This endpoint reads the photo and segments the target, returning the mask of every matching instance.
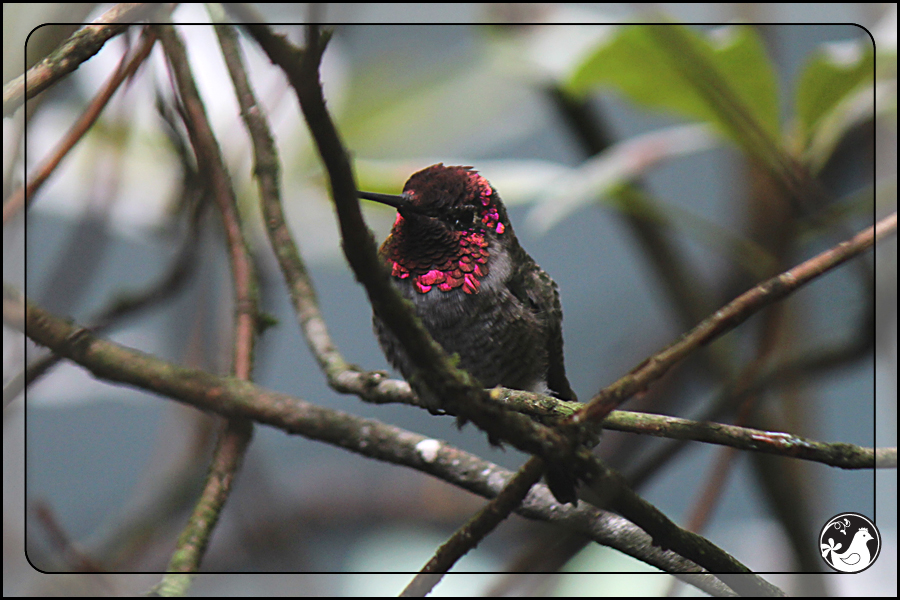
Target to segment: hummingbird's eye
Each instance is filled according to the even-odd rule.
[[[457,213],[454,223],[454,228],[460,230],[471,228],[474,223],[475,216],[473,209],[463,209]]]

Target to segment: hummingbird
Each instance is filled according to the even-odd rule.
[[[399,195],[358,192],[359,197],[392,206],[398,210],[392,229],[378,252],[389,270],[392,282],[413,305],[424,326],[449,355],[457,354],[460,366],[487,388],[498,386],[552,395],[565,400],[577,399],[566,377],[563,357],[562,312],[557,285],[519,244],[499,194],[483,176],[469,166],[444,166],[441,162],[412,174]],[[377,316],[373,316],[374,328],[387,360],[408,380],[415,368],[396,338]]]

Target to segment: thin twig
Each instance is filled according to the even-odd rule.
[[[694,421],[673,417],[615,410],[603,423],[604,429],[646,434],[673,439],[682,439],[722,445],[741,450],[746,450],[812,461],[846,469],[889,468],[891,451],[896,462],[896,449],[884,448],[875,449],[841,442],[825,443],[787,433],[768,431],[704,421]]]
[[[758,452],[811,461],[846,469],[890,468],[892,458],[896,461],[896,449],[888,448],[874,449],[842,442],[821,442],[784,432],[761,430],[714,422],[715,415],[708,415],[699,419],[689,419],[634,411],[614,410],[596,428],[637,434],[650,435],[674,440],[695,441],[732,447],[736,449]],[[581,407],[579,403],[565,401],[535,393],[516,390],[504,390],[495,397],[511,409],[543,419],[552,418],[560,419],[575,413]],[[735,395],[732,389],[728,394]]]
[[[531,488],[541,478],[544,468],[542,461],[536,457],[531,457],[506,484],[500,493],[448,539],[401,593],[400,597],[424,597],[439,583],[442,578],[465,554],[471,550],[492,531],[520,505]]]
[[[37,522],[42,526],[45,533],[64,561],[66,571],[89,573],[104,573],[108,571],[107,567],[87,554],[84,549],[74,542],[66,530],[59,521],[50,505],[42,500],[36,500],[32,506]],[[108,587],[108,581],[104,580]]]
[[[3,225],[28,203],[29,206],[37,192],[57,168],[62,160],[82,138],[95,122],[123,81],[135,73],[137,69],[148,57],[157,39],[151,31],[145,31],[138,46],[126,64],[126,55],[123,56],[117,68],[49,156],[45,157],[44,161],[33,170],[31,177],[27,179],[27,185],[14,191],[3,205]]]
[[[264,113],[249,84],[234,30],[228,25],[217,25],[216,29],[241,110],[241,116],[250,135],[254,151],[254,173],[256,177],[260,196],[260,203],[268,236],[288,288],[301,329],[310,349],[334,389],[339,386],[339,375],[355,369],[345,361],[329,333],[319,308],[315,290],[297,246],[285,221],[281,200],[280,185],[280,167],[274,141]]]
[[[207,175],[215,201],[221,212],[233,281],[235,312],[232,371],[237,379],[249,380],[252,374],[253,356],[257,317],[257,285],[253,261],[243,234],[234,191],[218,145],[207,118],[205,109],[193,78],[183,44],[173,27],[164,25],[157,29],[184,108],[183,115],[200,172]],[[167,568],[169,572],[196,572],[225,503],[231,492],[233,482],[253,434],[253,426],[251,420],[232,418],[227,421],[219,437],[205,485],[187,526],[183,531]]]
[[[126,30],[130,24],[141,20],[159,5],[142,3],[134,4],[121,3],[114,6],[90,24],[77,31],[46,58],[31,68],[26,73],[11,80],[3,88],[3,117],[10,116],[26,99],[31,99],[63,77],[76,69],[100,50],[106,41]]]

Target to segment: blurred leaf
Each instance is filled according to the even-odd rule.
[[[558,86],[572,76],[608,35],[617,35],[620,26],[612,24],[596,24],[596,16],[592,15],[590,20],[571,19],[576,25],[556,25],[531,28],[513,35],[509,28],[489,29],[506,35],[495,35],[490,39],[494,42],[491,50],[502,56],[507,66],[506,71],[512,73],[536,86]],[[614,23],[614,17],[610,16],[607,23]]]
[[[754,29],[747,26],[731,26],[706,34],[678,25],[639,25],[620,28],[617,34],[606,38],[565,84],[566,91],[582,95],[603,86],[618,90],[637,102],[709,122],[752,155],[769,163],[773,162],[773,153],[779,154],[778,92],[774,70]]]
[[[865,86],[859,87],[839,101],[832,109],[825,113],[811,133],[810,138],[804,151],[804,162],[812,173],[818,172],[828,161],[837,145],[850,129],[873,118],[874,114],[892,114],[896,117],[896,83],[878,82],[872,88]]]
[[[634,137],[614,145],[579,166],[547,181],[543,187],[533,188],[540,200],[528,217],[526,225],[544,233],[568,215],[585,205],[594,202],[614,188],[643,174],[660,163],[680,156],[705,150],[715,146],[719,138],[713,134],[707,125],[694,124],[670,127]]]
[[[339,123],[349,145],[361,156],[403,157],[413,155],[429,155],[468,154],[475,148],[499,145],[531,131],[537,124],[525,116],[533,114],[538,101],[530,91],[527,84],[504,73],[504,61],[494,53],[481,52],[421,73],[420,77],[401,85],[394,84],[394,65],[382,63],[373,64],[355,77],[346,110],[341,113]]]
[[[865,38],[857,41],[826,45],[810,59],[799,78],[796,94],[796,114],[799,122],[802,145],[806,147],[815,129],[826,115],[837,107],[842,101],[862,87],[869,87],[874,79],[874,50],[869,39]]]

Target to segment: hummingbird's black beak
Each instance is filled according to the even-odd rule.
[[[358,191],[358,197],[364,199],[392,206],[402,213],[414,213],[426,216],[433,216],[418,206],[412,204],[407,196],[403,195],[395,195],[367,192]]]

